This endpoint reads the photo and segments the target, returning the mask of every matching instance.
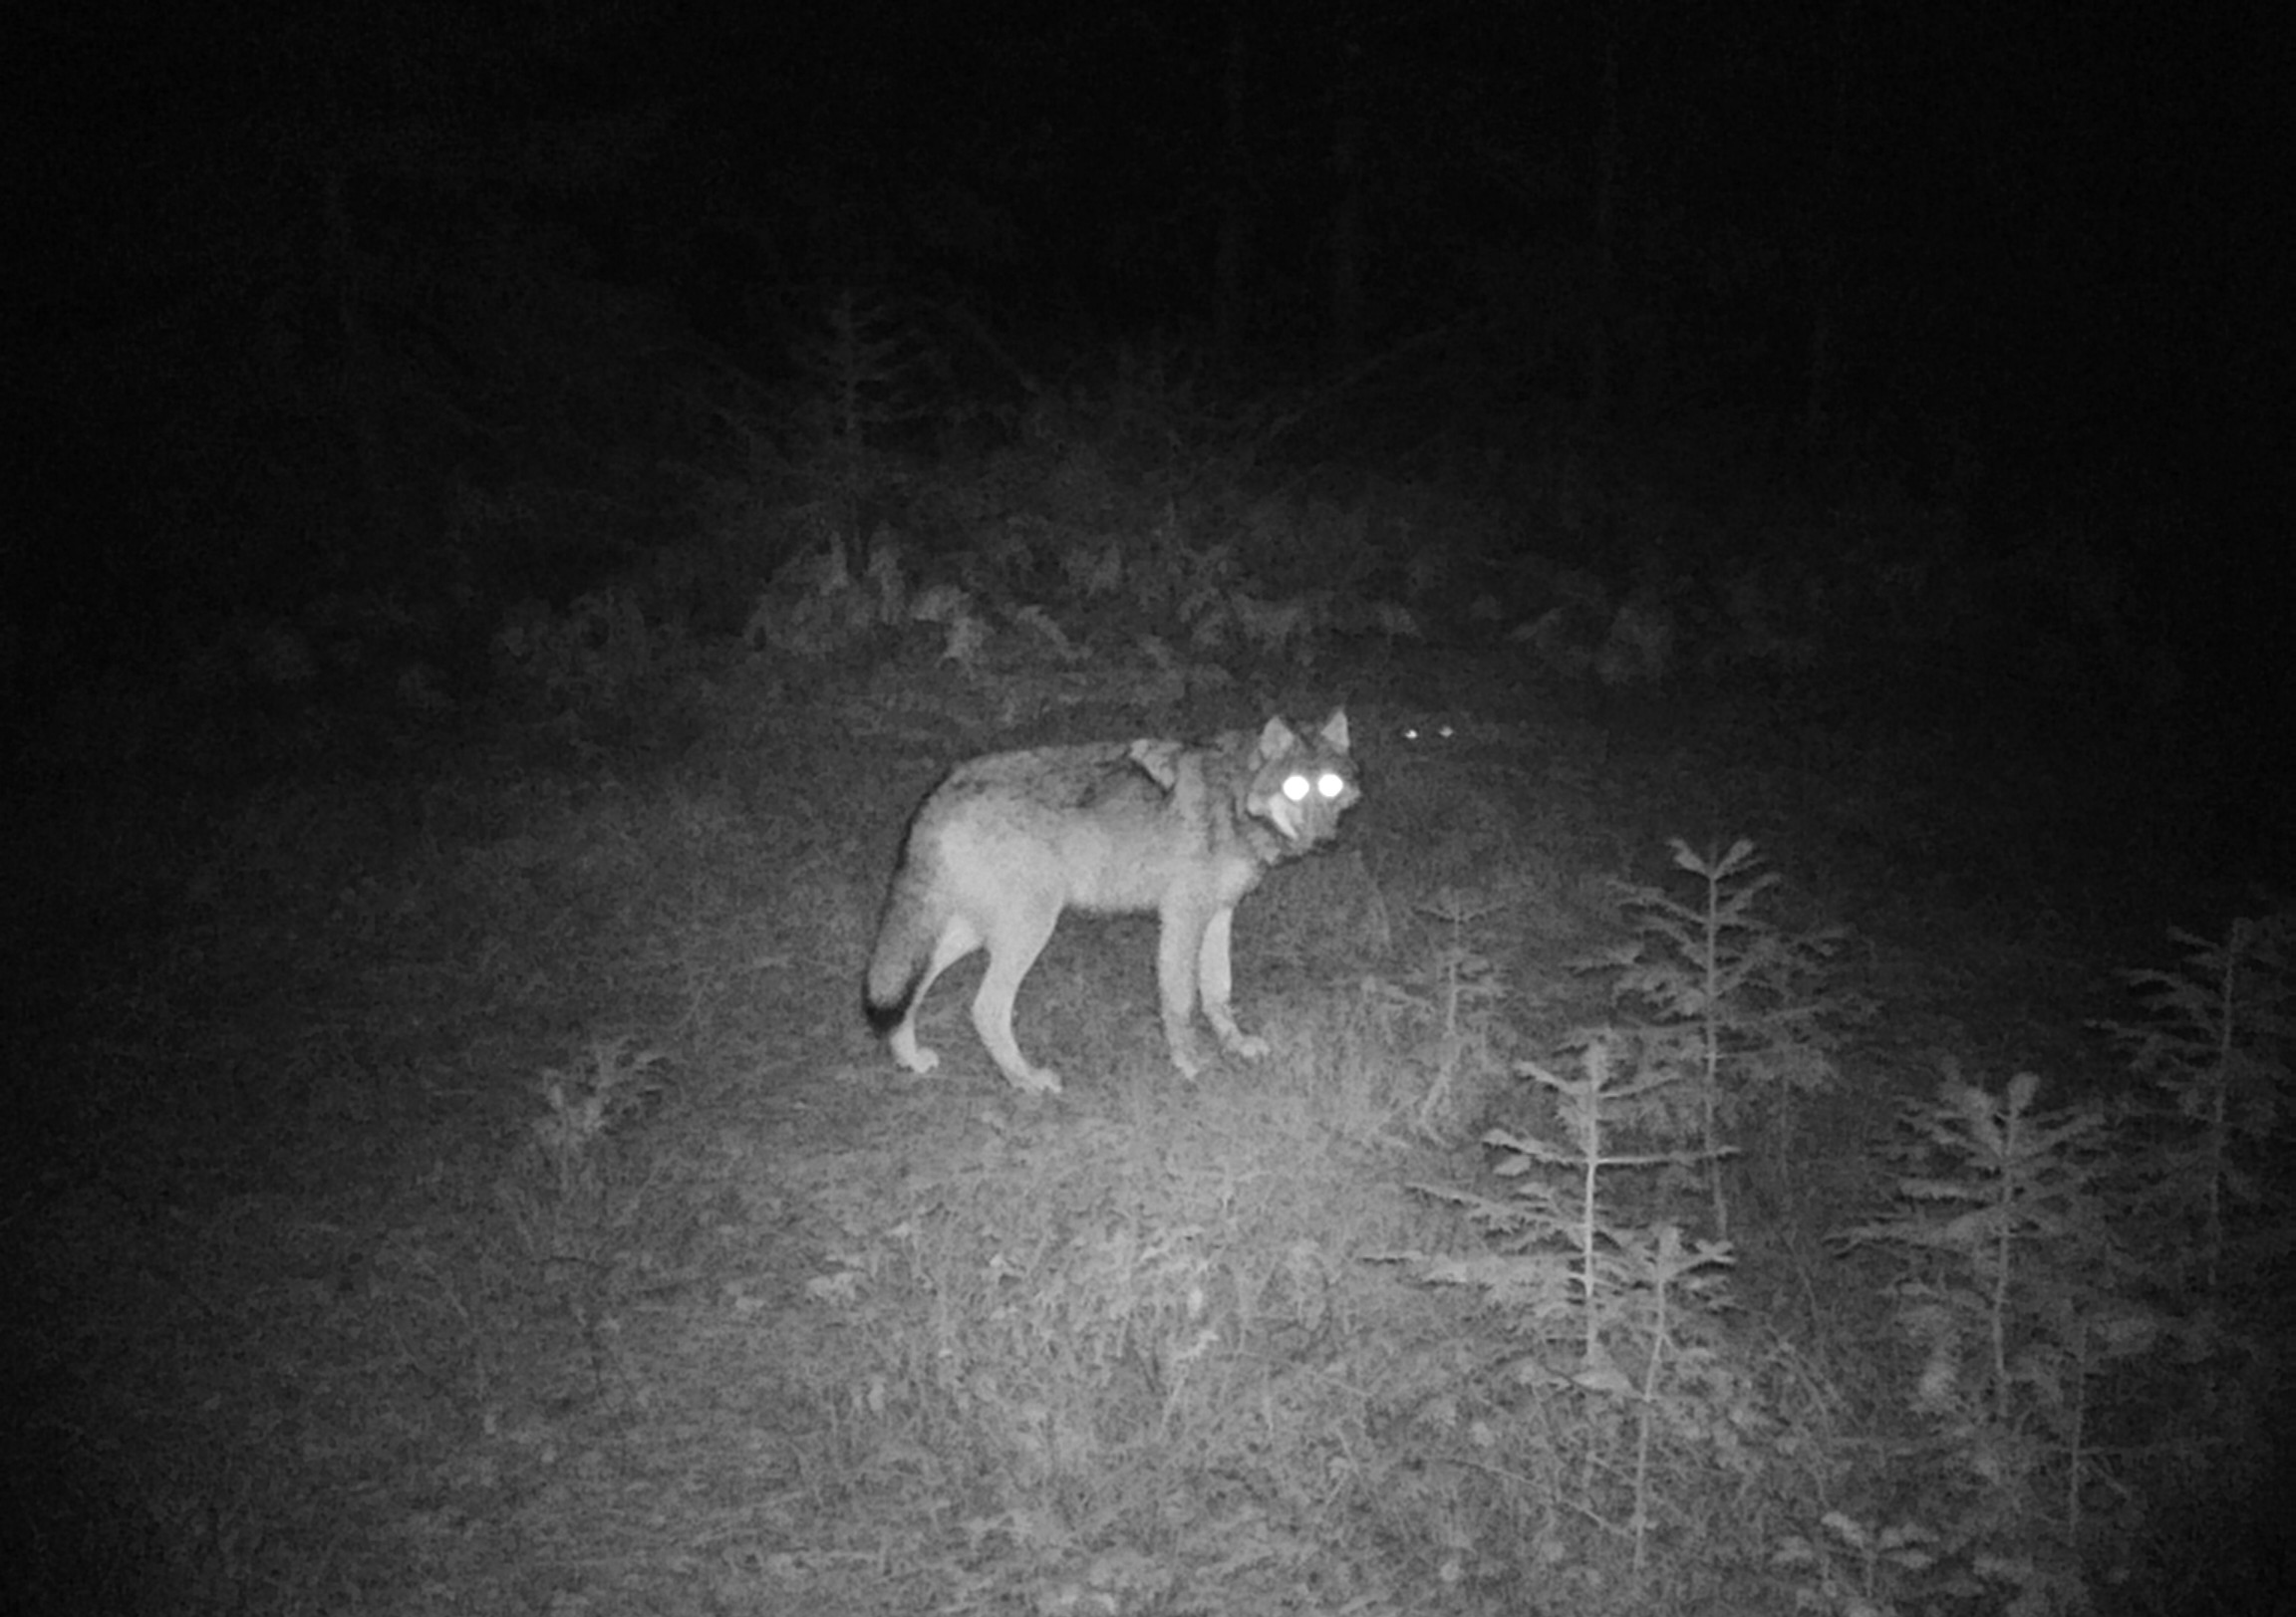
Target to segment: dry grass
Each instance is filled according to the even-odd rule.
[[[1416,1281],[1393,1254],[1472,1249],[1469,1226],[1407,1186],[1481,1175],[1470,1123],[1525,1105],[1504,1067],[1593,1008],[1564,966],[1609,924],[1594,883],[1727,812],[1709,783],[1595,755],[1584,726],[1514,718],[1435,758],[1365,741],[1368,795],[1346,854],[1273,882],[1239,927],[1240,1002],[1278,1046],[1268,1063],[1182,1085],[1161,1058],[1146,927],[1069,923],[1022,995],[1024,1039],[1071,1075],[1055,1103],[1008,1094],[963,1027],[961,986],[935,997],[951,1069],[927,1083],[897,1073],[858,1026],[856,976],[901,816],[943,761],[852,704],[734,679],[718,692],[711,742],[649,777],[472,754],[414,783],[280,786],[241,805],[178,872],[184,904],[112,969],[80,976],[26,1076],[52,1123],[9,1215],[13,1569],[24,1611],[404,1612],[1651,1610],[1726,1598],[1826,1481],[1796,1442],[1828,1441],[1846,1400],[1802,1355],[1754,1332],[1732,1364],[1786,1462],[1765,1481],[1684,1466],[1668,1479],[1664,1565],[1635,1576],[1585,1471],[1618,1467],[1568,1390],[1531,1371],[1509,1318]],[[1396,995],[1464,924],[1431,903],[1463,888],[1480,897],[1471,942],[1509,983],[1471,1074]],[[1782,1276],[1816,1328],[1833,1313],[1790,1260]],[[1749,813],[1776,795],[1751,772]]]

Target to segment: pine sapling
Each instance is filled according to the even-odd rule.
[[[1498,1068],[1496,1012],[1507,991],[1506,977],[1498,964],[1468,942],[1468,925],[1491,913],[1497,905],[1456,890],[1445,890],[1421,910],[1448,928],[1448,936],[1427,963],[1396,982],[1381,980],[1376,984],[1383,1008],[1397,1011],[1432,1034],[1428,1080],[1413,1108],[1413,1127],[1423,1138],[1440,1143],[1462,1108],[1463,1079]]]
[[[1756,1107],[1767,1120],[1768,1159],[1779,1183],[1785,1183],[1798,1099],[1833,1089],[1840,1079],[1835,1059],[1843,1027],[1871,1013],[1866,1001],[1828,985],[1830,961],[1848,933],[1839,927],[1788,936],[1757,912],[1761,899],[1782,878],[1764,871],[1752,841],[1741,838],[1722,854],[1699,855],[1680,839],[1672,839],[1673,864],[1702,883],[1696,903],[1683,903],[1656,886],[1629,885],[1623,895],[1636,937],[1586,961],[1579,968],[1613,971],[1612,996],[1650,1006],[1654,1020],[1635,1029],[1645,1044],[1645,1059],[1677,1064],[1691,1082],[1695,1122],[1717,1233],[1728,1234],[1729,1211],[1718,1163],[1731,1149],[1745,1112]]]
[[[1632,1501],[1628,1526],[1639,1569],[1655,1512],[1653,1451],[1660,1439],[1723,1426],[1686,1418],[1682,1406],[1726,1381],[1682,1337],[1689,1320],[1712,1314],[1723,1302],[1722,1271],[1736,1260],[1726,1241],[1687,1242],[1672,1222],[1639,1227],[1609,1219],[1602,1207],[1601,1180],[1608,1170],[1679,1166],[1693,1154],[1621,1151],[1607,1136],[1620,1117],[1641,1111],[1650,1091],[1683,1081],[1677,1072],[1646,1072],[1615,1081],[1616,1041],[1589,1034],[1579,1046],[1581,1077],[1566,1078],[1533,1061],[1518,1069],[1555,1095],[1566,1135],[1562,1141],[1495,1128],[1483,1140],[1503,1153],[1497,1172],[1520,1183],[1505,1200],[1425,1185],[1422,1192],[1464,1208],[1501,1249],[1468,1257],[1410,1255],[1427,1282],[1476,1286],[1541,1339],[1573,1342],[1576,1362],[1566,1379],[1586,1393],[1620,1401],[1633,1415]],[[1582,1507],[1597,1514],[1596,1480],[1610,1470],[1593,1439],[1608,1422],[1589,1419],[1579,1481]],[[1700,1364],[1703,1381],[1685,1385],[1681,1369]]]
[[[1894,1185],[1895,1212],[1841,1233],[1846,1245],[1889,1247],[1908,1255],[1914,1269],[1892,1286],[1900,1325],[1924,1355],[1910,1405],[1949,1434],[1960,1455],[1954,1482],[1982,1483],[1965,1525],[1994,1552],[2012,1543],[2005,1530],[2019,1522],[2054,1521],[2051,1553],[2071,1548],[2082,1529],[2081,1494],[2100,1470],[2086,1431],[2090,1382],[2107,1364],[2148,1349],[2158,1334],[2154,1321],[2126,1294],[2133,1267],[2110,1234],[2097,1185],[2104,1163],[2106,1117],[2096,1104],[2045,1113],[2037,1109],[2038,1075],[2018,1073],[1999,1095],[1963,1080],[1949,1067],[1935,1100],[1904,1109],[1906,1140],[1892,1152],[1906,1170]],[[2035,1562],[2032,1577],[2059,1575]],[[2048,1480],[2054,1474],[2062,1486],[2052,1499]]]
[[[2255,1210],[2271,1198],[2256,1170],[2267,1149],[2285,1131],[2296,1082],[2289,1055],[2296,1038],[2296,989],[2291,986],[2288,939],[2296,917],[2284,914],[2261,920],[2234,920],[2220,943],[2174,928],[2168,935],[2186,949],[2182,970],[2131,969],[2118,973],[2137,990],[2147,1021],[2098,1023],[2127,1051],[2132,1070],[2151,1083],[2175,1133],[2148,1164],[2149,1189],[2155,1204],[2198,1218],[2200,1257],[2208,1292],[2219,1290],[2227,1240],[2228,1205]]]

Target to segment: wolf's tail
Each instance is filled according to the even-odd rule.
[[[866,979],[863,1010],[872,1029],[881,1036],[897,1026],[907,1012],[929,963],[937,935],[937,917],[925,894],[907,880],[897,880],[879,928]]]

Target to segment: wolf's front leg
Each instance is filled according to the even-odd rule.
[[[1199,943],[1207,922],[1199,912],[1176,906],[1162,914],[1158,952],[1158,979],[1162,1020],[1171,1061],[1184,1077],[1194,1079],[1204,1066],[1194,1023]]]
[[[1244,1033],[1234,1019],[1231,1003],[1232,981],[1231,940],[1234,911],[1231,906],[1217,911],[1207,924],[1199,950],[1198,969],[1206,1014],[1230,1052],[1249,1060],[1261,1059],[1270,1049],[1266,1039]]]

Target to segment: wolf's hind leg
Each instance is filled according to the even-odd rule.
[[[1059,1093],[1062,1081],[1053,1069],[1032,1065],[1019,1049],[1012,1028],[1014,1002],[1020,984],[1050,939],[1061,910],[1057,898],[1029,895],[1014,898],[1005,914],[997,918],[995,934],[988,940],[990,961],[973,1002],[973,1019],[982,1041],[1008,1081],[1016,1088],[1030,1093]]]
[[[981,946],[982,937],[969,920],[959,914],[951,918],[937,940],[929,963],[909,1001],[901,1020],[889,1036],[889,1047],[897,1062],[911,1073],[927,1074],[939,1065],[939,1052],[918,1042],[915,1023],[921,1007],[935,980],[952,964]]]

